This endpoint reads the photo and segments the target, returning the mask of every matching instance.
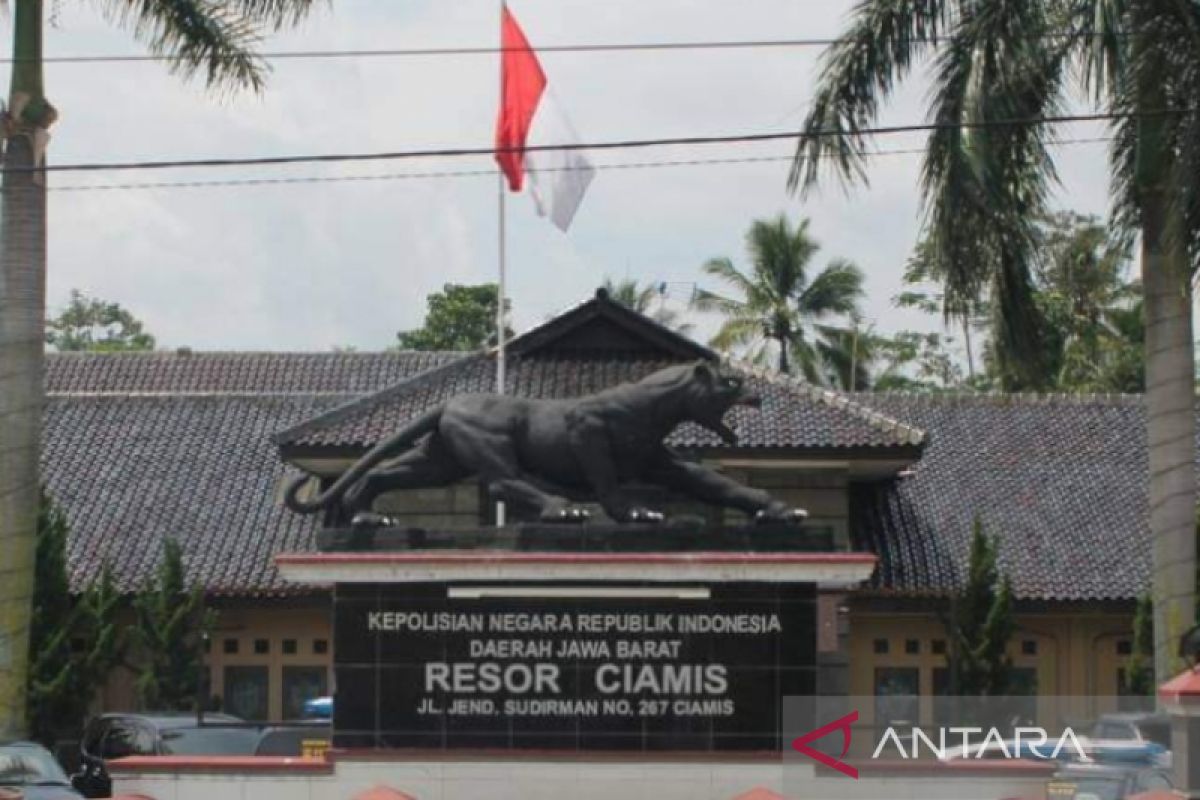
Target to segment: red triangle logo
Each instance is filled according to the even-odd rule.
[[[794,739],[791,744],[792,749],[812,759],[853,779],[858,779],[859,773],[857,769],[839,760],[847,755],[851,741],[851,725],[859,720],[859,713],[855,710],[844,716]],[[827,754],[811,748],[810,744],[837,730],[843,733],[843,747],[838,759]]]

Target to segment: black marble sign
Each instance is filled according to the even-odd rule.
[[[469,583],[448,584],[338,585],[335,591],[335,746],[350,748],[456,748],[590,750],[779,750],[782,696],[815,693],[815,587],[810,584],[725,583],[707,586],[621,583],[620,589],[686,590],[681,596],[631,597],[598,596],[619,588],[607,583],[591,596],[537,596],[540,591],[561,593],[563,584],[506,583],[503,588],[530,596],[500,597]],[[708,592],[708,598],[693,597],[697,588]],[[588,588],[576,583],[570,591]]]

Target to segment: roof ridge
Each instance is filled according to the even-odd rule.
[[[922,445],[926,438],[926,432],[919,427],[903,422],[855,400],[846,393],[842,393],[804,381],[790,375],[770,371],[741,360],[729,360],[732,365],[760,379],[784,384],[800,391],[811,400],[845,412],[878,430],[896,435],[904,444]]]
[[[527,354],[531,350],[535,350],[545,343],[548,336],[552,342],[556,329],[570,330],[575,317],[591,307],[600,316],[616,317],[617,325],[639,325],[645,328],[641,335],[653,344],[678,356],[686,353],[686,357],[713,361],[719,358],[717,353],[689,336],[666,325],[647,314],[629,307],[613,299],[605,288],[601,287],[590,297],[517,334],[507,342],[508,352],[514,356]],[[493,354],[497,349],[493,346],[488,352]]]
[[[363,351],[291,350],[193,350],[189,348],[176,348],[145,351],[52,351],[45,353],[47,358],[67,360],[80,359],[130,359],[177,358],[181,359],[215,357],[321,357],[364,357],[425,355],[430,356],[469,356],[473,351],[445,350],[406,350],[394,349]]]
[[[926,402],[931,405],[937,404],[950,405],[954,404],[1003,405],[1084,405],[1098,403],[1117,405],[1141,405],[1144,401],[1144,395],[1133,393],[1106,393],[1096,392],[1082,393],[1060,392],[979,392],[960,390],[941,392],[925,392],[906,390],[887,390],[883,391],[863,391],[852,393],[857,397],[874,397],[893,398]]]
[[[258,391],[250,390],[206,391],[192,390],[170,391],[121,391],[117,390],[105,391],[69,391],[52,390],[45,393],[46,398],[187,398],[214,397],[218,398],[271,397],[350,397],[359,398],[363,393],[349,390],[331,391],[274,391],[264,390]]]
[[[378,403],[382,399],[388,398],[453,368],[458,368],[472,360],[480,360],[489,358],[490,354],[485,352],[469,354],[429,368],[378,391],[357,397],[315,417],[271,435],[270,440],[277,445],[282,445],[292,439],[343,419],[361,406]]]

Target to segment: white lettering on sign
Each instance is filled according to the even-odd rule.
[[[595,684],[598,691],[605,694],[698,694],[717,695],[724,694],[728,688],[726,668],[723,664],[695,665],[632,665],[604,664],[597,668],[595,674]]]
[[[426,613],[381,611],[372,611],[367,614],[367,626],[369,631],[398,632],[402,631],[425,632],[481,632],[485,629],[483,615],[447,612],[430,612]]]
[[[425,689],[427,693],[435,690],[450,693],[472,694],[477,693],[492,694],[502,692],[515,694],[536,693],[560,694],[558,665],[545,663],[526,664],[518,663],[504,665],[494,662],[473,663],[469,662],[430,662],[425,665]]]

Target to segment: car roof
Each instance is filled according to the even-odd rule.
[[[1117,712],[1102,714],[1097,721],[1109,721],[1128,722],[1169,721],[1169,716],[1160,712],[1145,711],[1143,712]]]
[[[191,712],[131,713],[115,712],[100,715],[99,719],[120,719],[144,722],[161,728],[197,727],[197,715]],[[235,716],[219,713],[205,713],[203,717],[204,723],[240,723],[243,721]]]
[[[16,740],[14,741],[0,742],[0,748],[9,748],[18,747],[23,748],[46,749],[40,744],[35,742],[23,740]]]

